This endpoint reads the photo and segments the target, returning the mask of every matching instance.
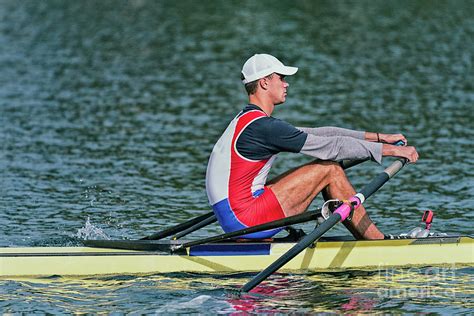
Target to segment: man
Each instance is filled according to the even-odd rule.
[[[289,84],[285,80],[285,76],[294,75],[299,68],[285,66],[276,58],[267,54],[256,54],[246,61],[242,70],[242,79],[249,97],[249,103],[231,122],[213,149],[208,165],[206,177],[206,186],[208,197],[218,220],[225,232],[229,232],[298,214],[304,212],[320,191],[325,199],[346,199],[356,193],[337,161],[345,159],[371,159],[381,164],[382,156],[394,156],[407,158],[412,163],[417,161],[418,155],[414,147],[388,145],[399,141],[408,142],[402,134],[386,134],[354,131],[335,127],[313,128],[297,128],[288,123],[271,116],[276,105],[285,103]],[[371,220],[362,205],[354,213],[351,221],[343,222],[356,239],[383,239],[384,235]],[[289,152],[300,153],[314,157],[316,160],[288,171],[272,180],[267,182],[267,176],[278,152]],[[279,229],[246,235],[250,238],[268,238],[277,233]]]

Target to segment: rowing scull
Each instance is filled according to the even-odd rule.
[[[182,272],[235,272],[258,271],[272,263],[295,244],[291,242],[224,242],[196,246],[188,248],[179,253],[173,253],[155,250],[130,250],[84,247],[50,247],[0,248],[0,278],[61,275],[61,276],[139,274]],[[449,236],[414,239],[357,241],[346,238],[332,238],[319,240],[314,247],[308,248],[284,266],[283,271],[359,269],[372,269],[403,266],[468,265],[474,265],[474,238],[466,236]],[[163,249],[169,247],[171,241],[145,241],[150,245],[149,249]]]

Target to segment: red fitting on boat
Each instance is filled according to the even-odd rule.
[[[423,215],[422,218],[422,223],[423,221],[426,225],[426,229],[428,229],[429,230],[434,217],[434,212],[430,210],[426,210]]]

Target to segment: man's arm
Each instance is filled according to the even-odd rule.
[[[364,140],[366,132],[361,131],[357,131],[343,128],[335,127],[320,127],[314,128],[302,127],[298,127],[296,128],[308,134],[324,137],[341,136],[351,137],[354,138]]]
[[[301,127],[296,128],[306,133],[322,137],[341,136],[345,136],[368,141],[372,142],[376,142],[392,144],[401,141],[407,145],[407,140],[404,135],[400,134],[386,134],[380,133],[359,131],[336,127],[319,127],[315,128]]]
[[[345,159],[354,160],[370,159],[379,163],[382,161],[382,144],[370,142],[346,136],[332,136],[326,137],[316,136],[312,134],[307,134],[306,141],[299,152],[322,160],[340,161]]]
[[[306,141],[299,152],[322,160],[340,161],[345,159],[352,160],[357,160],[370,159],[380,164],[382,160],[382,156],[389,156],[406,158],[412,163],[416,162],[419,156],[414,146],[396,146],[388,144],[383,144],[375,142],[365,141],[349,137],[323,137],[315,136],[311,134],[307,134]]]
[[[269,117],[265,117],[255,121],[246,128],[237,141],[237,148],[238,152],[248,159],[257,160],[267,159],[278,152],[287,152],[302,153],[323,160],[341,161],[346,159],[351,160],[357,160],[370,159],[379,163],[382,161],[382,156],[395,156],[407,158],[412,162],[416,161],[417,157],[416,151],[414,147],[396,146],[374,142],[349,136],[317,136],[294,127],[286,122]],[[348,133],[353,135],[358,135],[367,138],[372,133],[362,132],[357,132],[339,128],[315,128],[313,131],[325,129],[329,132],[333,132]],[[384,138],[385,142],[390,138]]]

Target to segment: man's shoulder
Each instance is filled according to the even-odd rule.
[[[281,119],[276,118],[272,117],[264,116],[257,119],[252,122],[247,128],[248,132],[253,133],[260,135],[270,135],[274,138],[279,136],[284,138],[290,136],[294,136],[302,134],[306,134],[291,124]]]
[[[265,117],[262,121],[266,126],[267,128],[271,129],[282,130],[280,129],[287,130],[296,130],[296,127],[284,120],[278,118],[272,117]]]

